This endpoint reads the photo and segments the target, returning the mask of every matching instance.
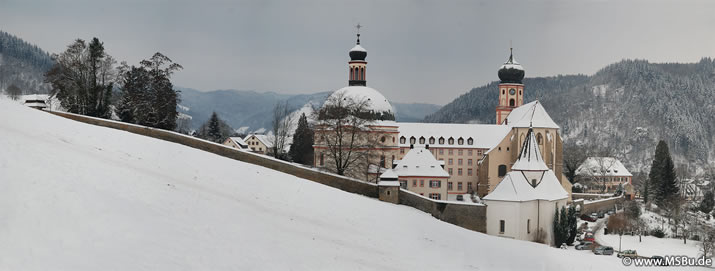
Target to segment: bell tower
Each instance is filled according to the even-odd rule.
[[[500,79],[499,90],[499,102],[496,108],[496,124],[507,124],[505,121],[510,112],[515,108],[524,104],[524,86],[522,82],[525,72],[523,68],[515,59],[513,55],[513,49],[510,47],[510,55],[508,60],[502,65],[498,71],[498,75]]]
[[[356,45],[349,52],[350,59],[349,64],[349,86],[366,86],[366,66],[367,62],[365,61],[367,54],[366,50],[360,45],[360,35],[359,31],[362,26],[359,24],[356,25],[357,33],[357,40]]]

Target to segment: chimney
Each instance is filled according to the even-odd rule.
[[[429,144],[426,144],[425,147],[425,149],[429,150]]]
[[[414,148],[414,144],[410,144],[410,149],[413,149]]]

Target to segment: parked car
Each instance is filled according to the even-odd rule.
[[[575,249],[578,250],[591,250],[593,246],[593,242],[589,241],[585,241],[580,244],[575,246]]]
[[[594,250],[594,254],[599,255],[613,255],[614,251],[612,247],[608,246],[599,246]]]
[[[457,201],[464,201],[463,195],[457,195],[456,198]]]
[[[608,213],[608,215],[613,215],[615,213],[614,210],[609,210]]]
[[[595,213],[593,213],[590,215],[591,217],[594,221],[598,219],[598,214],[594,212]]]
[[[597,217],[600,218],[604,218],[605,217],[605,213],[603,212],[599,212]]]
[[[580,219],[586,221],[591,222],[595,222],[596,220],[597,219],[589,215],[584,214],[582,215],[581,215]]]
[[[587,232],[586,232],[583,239],[584,241],[588,241],[593,242],[594,240],[594,236],[593,232],[589,232],[591,231]]]
[[[617,254],[617,257],[621,258],[625,257],[634,258],[638,257],[636,250],[623,250]]]

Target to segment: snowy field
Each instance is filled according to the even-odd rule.
[[[0,97],[0,193],[0,270],[512,270],[609,270],[644,269],[624,266],[619,261],[570,250],[562,250],[533,243],[488,236],[439,221],[418,210],[344,192],[275,171],[225,158],[176,144],[111,129],[88,125],[34,110]]]

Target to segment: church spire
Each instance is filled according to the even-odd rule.
[[[544,171],[549,170],[540,152],[540,149],[536,138],[534,135],[533,128],[530,127],[523,143],[520,151],[517,160],[512,167],[512,170],[529,171]]]
[[[360,45],[360,30],[363,26],[358,23],[355,27],[357,31],[357,38],[356,45],[350,50],[349,54],[350,58],[349,65],[349,86],[366,86],[366,66],[367,62],[365,61],[367,54],[366,50]]]

